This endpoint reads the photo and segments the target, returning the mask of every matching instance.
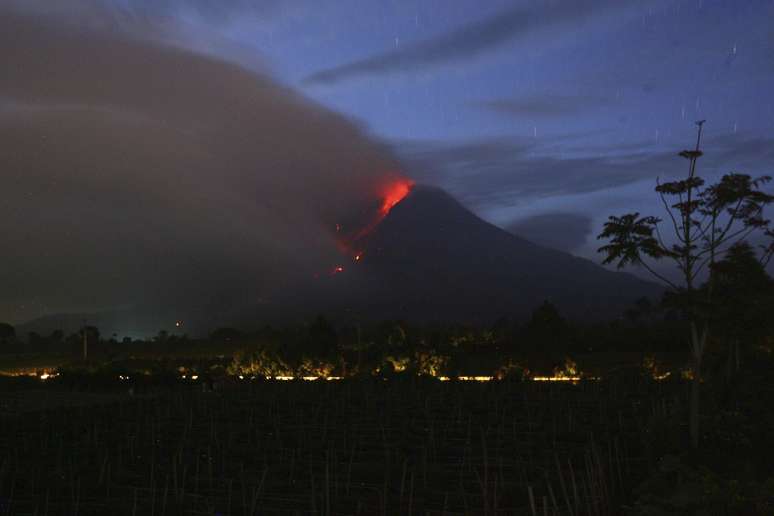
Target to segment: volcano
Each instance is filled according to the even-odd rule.
[[[525,316],[542,302],[549,299],[564,314],[575,319],[603,319],[619,316],[623,308],[642,296],[654,297],[660,293],[660,287],[629,274],[609,271],[591,261],[537,245],[503,230],[479,218],[443,190],[417,185],[399,202],[394,205],[375,228],[357,242],[358,253],[354,262],[341,267],[341,273],[326,279],[313,298],[320,302],[314,309],[326,313],[360,319],[400,319],[421,321],[490,322],[502,316]]]
[[[502,317],[525,318],[546,299],[555,304],[563,315],[575,320],[603,320],[619,316],[623,309],[642,296],[655,297],[661,293],[660,287],[629,274],[609,271],[589,260],[540,246],[503,230],[479,218],[443,190],[410,184],[408,189],[399,188],[376,204],[376,212],[365,217],[364,226],[341,242],[341,262],[330,266],[327,271],[286,287],[269,298],[259,300],[249,297],[222,301],[230,310],[213,310],[214,303],[194,309],[175,307],[144,306],[132,311],[45,317],[22,326],[19,331],[36,331],[43,334],[62,328],[75,331],[84,319],[97,326],[106,334],[114,332],[124,336],[128,327],[134,329],[133,335],[154,335],[161,328],[175,333],[174,320],[186,319],[185,331],[192,335],[206,334],[215,327],[227,325],[247,330],[269,323],[294,323],[321,313],[342,324],[393,319],[417,322],[489,324]]]

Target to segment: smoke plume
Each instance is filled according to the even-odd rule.
[[[370,140],[358,126],[265,77],[221,61],[160,43],[158,38],[141,38],[136,31],[111,31],[0,7],[0,168],[3,186],[0,198],[0,234],[4,239],[0,256],[0,319],[21,320],[53,312],[107,310],[122,306],[216,305],[221,311],[256,302],[270,302],[272,294],[336,261],[340,255],[333,229],[339,218],[368,203],[378,203],[379,190],[397,174],[398,164],[381,145]]]

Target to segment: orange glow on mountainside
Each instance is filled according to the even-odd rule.
[[[342,231],[341,225],[336,224],[337,239],[342,250],[347,254],[352,257],[355,262],[360,262],[363,258],[363,253],[359,245],[360,241],[368,236],[374,230],[396,205],[400,203],[411,191],[415,184],[415,181],[405,178],[399,178],[386,184],[379,193],[380,203],[378,207],[367,221],[357,231],[346,233]]]
[[[335,230],[334,236],[342,253],[350,257],[354,263],[361,263],[364,259],[363,240],[369,236],[391,211],[397,205],[409,194],[415,185],[413,180],[402,177],[398,177],[385,183],[383,187],[379,188],[377,195],[378,202],[374,204],[369,214],[364,217],[354,230],[348,230],[344,224],[336,223],[333,229]],[[336,265],[328,269],[328,275],[335,276],[344,272],[344,265]],[[318,279],[321,274],[315,273],[313,278]]]
[[[383,201],[380,210],[381,217],[379,221],[389,213],[393,207],[403,200],[410,192],[414,184],[413,180],[403,179],[394,182],[388,186],[383,195]]]
[[[400,178],[386,185],[380,194],[381,204],[378,211],[370,222],[369,222],[350,239],[350,243],[354,243],[370,234],[389,213],[398,204],[410,193],[414,185],[414,181],[406,178]]]

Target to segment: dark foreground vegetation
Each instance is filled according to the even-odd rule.
[[[17,404],[2,413],[0,494],[6,514],[186,514],[771,514],[774,500],[774,441],[769,432],[774,414],[766,399],[774,394],[771,383],[750,373],[726,386],[722,393],[712,393],[711,430],[704,437],[711,454],[685,455],[685,383],[678,379],[658,382],[645,375],[629,375],[579,383],[499,381],[482,382],[440,381],[420,376],[305,382],[223,380],[210,392],[198,382],[148,377],[135,384],[138,393],[131,397],[120,380],[102,379],[98,395],[64,376],[48,382],[17,378],[3,380],[3,405]],[[728,398],[744,394],[745,403],[729,403]]]
[[[574,382],[532,381],[522,371],[485,382],[440,380],[409,366],[402,373],[389,368],[351,376],[339,381],[278,381],[234,375],[247,356],[259,357],[265,346],[230,357],[160,359],[150,372],[151,360],[73,362],[45,381],[35,377],[0,377],[0,514],[121,514],[132,515],[223,514],[470,514],[653,515],[670,514],[765,515],[774,511],[774,407],[773,359],[769,340],[747,351],[740,371],[727,368],[727,355],[718,348],[709,361],[714,372],[704,383],[705,410],[701,451],[691,450],[687,432],[687,394],[690,383],[677,369],[669,376],[650,359],[636,367],[608,368],[604,375]],[[602,368],[609,353],[600,352],[595,360]]]
[[[601,235],[606,263],[644,266],[667,285],[663,300],[657,305],[642,299],[615,322],[582,324],[565,321],[549,301],[524,322],[503,319],[489,327],[413,326],[395,320],[372,326],[353,323],[335,326],[321,316],[306,324],[245,334],[224,327],[203,340],[164,332],[143,341],[101,337],[97,328],[84,327],[79,334],[17,337],[13,327],[0,324],[0,371],[11,377],[0,378],[0,515],[99,514],[155,515],[360,514],[504,514],[589,516],[774,515],[774,283],[764,267],[774,253],[774,239],[757,249],[743,239],[753,234],[774,238],[763,211],[774,199],[760,188],[770,180],[731,173],[707,188],[696,173],[702,122],[695,149],[679,153],[690,162],[686,179],[657,186],[679,243],[669,245],[662,241],[659,219],[633,213],[609,219]],[[683,282],[676,283],[649,267],[650,260],[672,259]]]
[[[740,262],[723,262],[737,272],[719,284],[713,332],[702,355],[700,445],[694,447],[689,429],[692,390],[697,386],[687,349],[686,315],[668,302],[657,306],[642,300],[614,322],[587,324],[566,322],[551,303],[543,303],[525,323],[504,319],[487,328],[416,326],[394,321],[375,325],[334,326],[321,316],[307,324],[243,333],[224,327],[203,340],[162,333],[143,341],[102,337],[96,328],[85,327],[79,334],[17,337],[12,327],[1,326],[0,380],[0,515],[102,514],[151,515],[366,514],[579,515],[769,515],[774,513],[774,330],[772,282],[762,269],[753,267],[742,248]]]

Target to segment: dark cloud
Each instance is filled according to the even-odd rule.
[[[0,4],[19,13],[46,20],[59,27],[66,26],[75,31],[88,30],[109,32],[114,35],[169,46],[173,46],[222,59],[265,74],[271,67],[252,45],[238,41],[229,34],[230,24],[251,19],[265,21],[279,17],[282,10],[295,4],[295,0],[280,1],[276,0],[225,0],[214,2],[199,0],[71,0],[65,2],[51,2],[47,0],[0,0]]]
[[[603,106],[609,103],[609,99],[592,96],[565,96],[548,94],[546,95],[536,95],[515,99],[501,99],[475,103],[475,107],[482,108],[501,115],[523,117],[546,117],[572,115],[588,109]]]
[[[599,156],[563,157],[556,152],[543,149],[536,143],[500,140],[448,146],[441,144],[421,144],[405,145],[398,148],[409,170],[420,180],[443,186],[462,198],[471,207],[478,208],[487,205],[510,205],[519,199],[544,197],[577,193],[586,193],[627,184],[654,175],[654,171],[667,169],[675,154],[671,152],[658,154],[635,152],[614,156]]]
[[[163,15],[174,15],[183,12],[189,12],[200,16],[211,22],[226,22],[237,16],[241,16],[247,13],[266,15],[273,13],[284,3],[288,3],[288,0],[219,0],[215,2],[208,0],[127,0],[124,8],[138,12],[148,12]]]
[[[621,7],[629,3],[625,1],[603,0],[578,0],[580,1],[542,3],[540,8],[520,7],[507,10],[481,20],[476,21],[440,36],[395,50],[317,72],[307,77],[306,82],[310,84],[322,84],[333,83],[358,76],[417,70],[428,66],[448,63],[475,57],[495,47],[537,31],[555,26],[579,21],[613,7]]]
[[[336,221],[364,203],[375,202],[377,192],[399,167],[388,151],[363,136],[360,128],[270,80],[217,60],[115,34],[58,25],[50,21],[0,10],[0,140],[0,168],[4,172],[0,201],[0,233],[4,239],[0,256],[0,319],[20,320],[47,312],[108,309],[120,304],[155,303],[167,305],[194,303],[205,297],[225,306],[262,299],[340,258],[330,231]]]
[[[421,181],[444,187],[475,209],[514,205],[520,200],[588,193],[620,187],[643,180],[655,181],[656,177],[673,177],[680,172],[684,163],[677,155],[679,148],[667,150],[647,144],[585,148],[570,137],[545,141],[530,139],[499,139],[451,144],[440,142],[405,142],[395,147],[413,177]],[[733,171],[756,175],[767,173],[766,167],[774,161],[774,142],[763,138],[750,138],[739,134],[706,139],[705,156],[700,164],[700,173],[708,179]],[[568,152],[559,152],[559,141]]]
[[[543,246],[552,248],[567,252],[571,252],[583,245],[592,229],[592,218],[582,214],[558,213],[547,213],[515,221],[506,227],[509,232]]]
[[[179,15],[198,16],[212,23],[224,23],[244,14],[268,15],[275,12],[285,3],[278,0],[219,0],[215,2],[208,0],[125,0],[118,2],[111,0],[69,0],[58,5],[47,0],[5,0],[6,3],[18,11],[23,11],[28,13],[78,17],[79,21],[103,19],[127,17],[131,18],[164,17],[173,17]]]

